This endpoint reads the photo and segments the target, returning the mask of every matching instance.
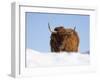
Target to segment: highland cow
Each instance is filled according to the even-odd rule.
[[[53,32],[50,28],[50,25],[48,24],[49,29],[51,32],[51,41],[50,39],[51,52],[58,52],[62,51],[71,52],[78,52],[79,42],[79,37],[76,31],[75,32],[75,28],[73,29],[69,28],[65,28],[62,26],[56,27]]]

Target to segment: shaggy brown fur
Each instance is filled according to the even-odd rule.
[[[59,46],[60,44],[58,40],[60,39],[58,38],[57,34],[53,33],[51,35],[50,46],[51,44],[51,52],[59,52],[60,51]]]
[[[79,51],[78,50],[79,42],[79,38],[77,32],[72,29],[66,29],[66,34],[63,38],[63,36],[61,36],[62,38],[61,42],[63,43],[61,44],[59,50],[60,48],[60,51],[75,52]]]
[[[60,52],[60,49],[59,48],[61,44],[61,40],[58,32],[60,31],[58,30],[65,29],[61,26],[56,28],[53,30],[57,31],[57,33],[53,32],[52,31],[50,43],[52,53],[53,52]]]
[[[51,36],[50,44],[51,46],[51,51],[54,52],[66,51],[67,52],[77,52],[78,51],[79,43],[79,37],[76,31],[75,30],[70,28],[66,29],[62,26],[58,27],[57,26],[54,30],[58,32],[56,33],[52,33]]]

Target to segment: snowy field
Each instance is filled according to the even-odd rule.
[[[89,62],[90,58],[90,57],[88,53],[85,54],[84,52],[84,54],[80,53],[70,53],[70,54],[65,52],[57,53],[49,53],[51,52],[46,53],[42,53],[35,51],[31,49],[27,49],[26,52],[27,58],[26,56],[27,60],[27,67],[36,67],[45,66],[49,66],[64,65],[68,65],[66,66],[73,65],[85,65],[89,64],[90,60]]]

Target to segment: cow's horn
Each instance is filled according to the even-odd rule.
[[[50,32],[53,33],[51,32],[56,33],[56,31],[52,31],[50,27],[50,24],[48,22],[48,27]]]
[[[76,28],[77,27],[74,27],[74,32]]]

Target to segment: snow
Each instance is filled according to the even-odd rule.
[[[65,52],[55,53],[47,52],[49,53],[43,53],[36,51],[35,51],[31,49],[27,49],[26,52],[27,58],[26,56],[27,60],[27,67],[36,67],[45,66],[49,66],[64,65],[69,65],[67,66],[72,65],[86,65],[90,63],[90,58],[89,54],[75,53],[69,53]]]

